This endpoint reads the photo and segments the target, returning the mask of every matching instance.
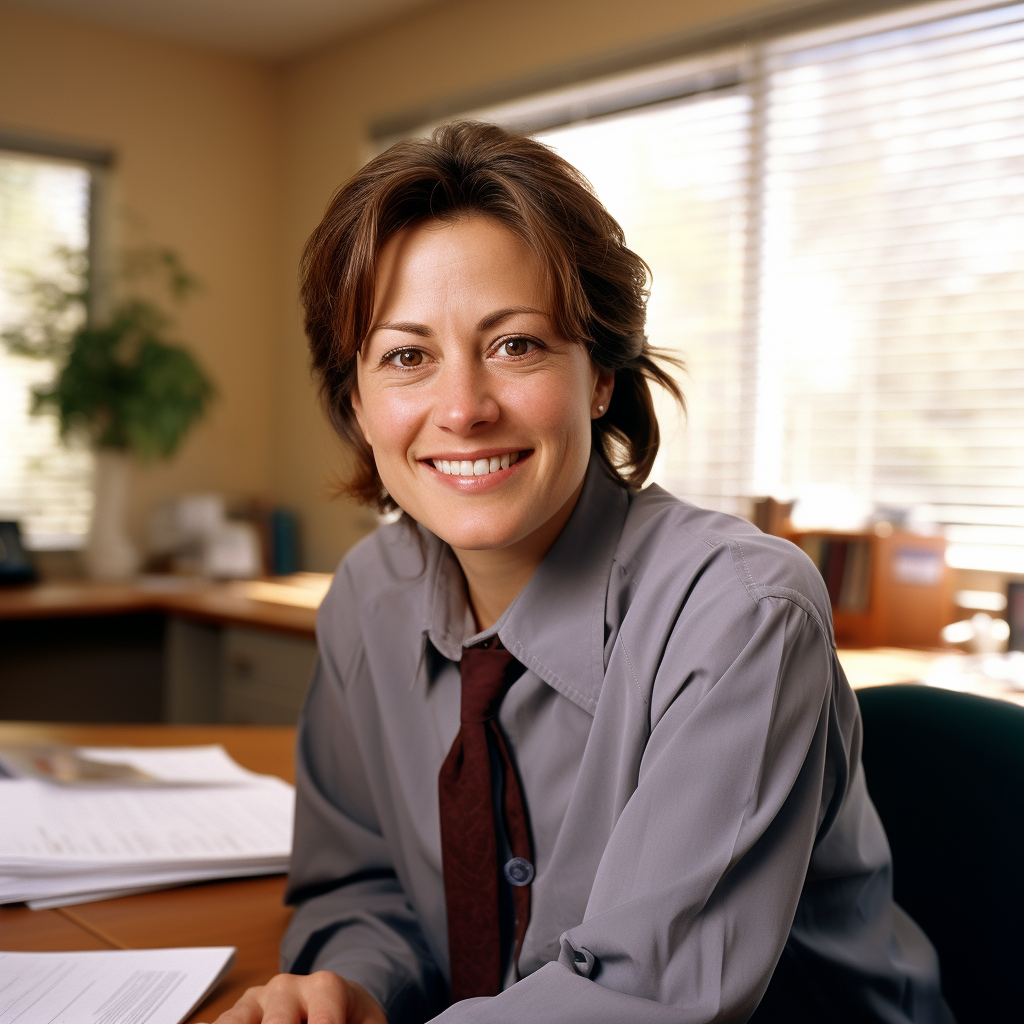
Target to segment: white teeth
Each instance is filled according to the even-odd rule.
[[[469,476],[483,476],[503,469],[507,469],[519,459],[519,451],[488,458],[481,458],[473,461],[467,460],[453,460],[435,459],[431,460],[434,468],[446,475]]]

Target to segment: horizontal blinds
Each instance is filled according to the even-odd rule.
[[[78,546],[87,529],[91,506],[91,454],[81,446],[66,446],[59,441],[54,416],[30,416],[31,388],[52,380],[54,369],[52,363],[13,355],[0,344],[0,519],[20,520],[29,545],[37,547]],[[87,249],[90,173],[85,167],[0,152],[0,331],[20,323],[30,309],[26,289],[28,275],[59,276],[65,267],[55,255],[59,248]]]
[[[869,504],[926,506],[946,528],[954,564],[1024,570],[1024,4],[947,15],[863,35],[854,25],[806,40],[786,39],[767,49],[763,87],[766,99],[759,330],[759,416],[755,458],[757,490],[797,493],[832,485]]]
[[[648,312],[648,333],[654,344],[684,357],[689,373],[682,379],[689,411],[685,422],[662,394],[658,414],[665,440],[654,475],[658,480],[698,502],[729,511],[739,511],[750,453],[749,428],[744,414],[746,343],[743,296],[747,198],[749,189],[751,98],[745,91],[723,91],[589,121],[536,135],[586,174],[602,200],[623,227],[628,245],[649,263],[653,277]]]

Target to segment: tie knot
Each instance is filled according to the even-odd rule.
[[[462,689],[460,718],[462,722],[481,722],[493,718],[496,714],[506,689],[515,676],[510,667],[517,664],[511,654],[502,647],[487,648],[473,647],[463,651],[460,666]]]

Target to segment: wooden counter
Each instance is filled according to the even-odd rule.
[[[111,583],[88,581],[64,581],[0,589],[0,620],[40,619],[119,615],[152,612],[171,614],[203,622],[253,626],[307,638],[314,638],[317,608],[331,578],[328,574],[299,573],[292,576],[264,580],[215,583],[174,578],[144,577],[135,582]]]
[[[838,653],[840,662],[853,689],[898,683],[928,681],[929,685],[972,693],[976,695],[1004,700],[1024,706],[1024,693],[1011,685],[970,670],[971,662],[967,655],[955,650],[920,650],[882,647],[862,649],[840,649]],[[935,672],[936,668],[946,667],[947,672]]]

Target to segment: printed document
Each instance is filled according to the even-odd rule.
[[[230,969],[234,961],[235,949],[228,947],[33,953],[0,952],[0,1024],[181,1024]]]
[[[276,777],[254,774],[237,765],[220,746],[193,748],[70,748],[90,765],[118,764],[144,776],[122,784],[94,778],[73,781],[26,775],[0,781],[0,903],[25,901],[38,908],[73,904],[124,893],[214,879],[286,872],[291,849],[295,789]]]

